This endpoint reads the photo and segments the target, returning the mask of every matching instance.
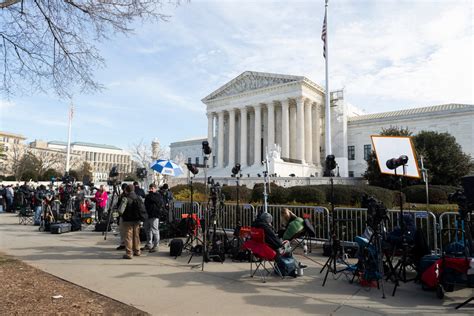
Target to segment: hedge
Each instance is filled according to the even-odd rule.
[[[331,201],[331,185],[298,186],[286,188],[271,184],[271,194],[269,194],[269,203],[276,204],[300,203],[311,204],[325,204]],[[362,199],[362,195],[367,194],[373,196],[383,202],[387,208],[391,208],[399,204],[398,192],[378,187],[364,185],[360,186],[348,185],[334,185],[334,204],[337,206],[360,206]],[[261,202],[263,199],[263,184],[256,184],[252,191],[251,202]]]
[[[429,200],[430,204],[448,204],[448,194],[455,192],[457,188],[452,186],[444,186],[436,185],[434,186],[429,186]],[[410,186],[403,189],[403,191],[405,194],[408,202],[413,203],[426,203],[426,189],[425,185],[413,185],[415,186]]]

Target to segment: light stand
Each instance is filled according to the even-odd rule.
[[[193,194],[194,196],[193,182],[194,176],[200,172],[195,165],[189,163],[186,165],[188,169],[189,180],[190,196],[190,203],[191,205],[190,210],[187,215],[186,223],[187,235],[187,239],[182,249],[186,249],[190,251],[191,255],[188,264],[192,260],[194,253],[195,248],[194,247],[194,242],[199,240],[198,236],[194,236],[199,232],[196,231],[197,223],[193,217],[194,213],[194,199]]]
[[[268,195],[271,194],[271,187],[269,181],[268,175],[269,171],[268,164],[269,163],[268,152],[266,152],[266,158],[263,162],[265,165],[265,171],[263,171],[264,177],[264,193],[263,191],[264,199],[264,212],[267,213],[268,213]],[[268,186],[268,190],[267,188]]]
[[[234,230],[234,236],[239,236],[240,232],[241,224],[241,216],[239,203],[240,197],[240,178],[242,177],[241,170],[241,166],[238,162],[232,169],[232,173],[231,177],[235,177],[236,179],[236,186],[237,184],[236,193],[236,226]]]
[[[331,194],[330,198],[331,208],[331,215],[332,219],[331,230],[331,254],[326,262],[322,268],[320,272],[321,274],[326,268],[326,273],[323,282],[322,286],[325,286],[329,272],[331,272],[335,275],[339,273],[347,270],[349,268],[345,268],[341,270],[337,270],[337,262],[339,258],[344,262],[343,250],[339,239],[337,235],[336,222],[334,208],[334,183],[333,178],[334,176],[333,171],[337,166],[334,155],[329,155],[326,157],[325,168],[325,176],[330,176]]]
[[[207,165],[209,158],[212,153],[212,149],[209,145],[209,141],[202,141],[202,150],[204,174],[205,193],[206,197],[208,194],[208,186],[207,169],[210,167]],[[210,217],[205,214],[209,212],[208,205],[205,210],[202,210],[202,215],[204,218],[204,226],[200,228],[203,230],[202,255],[201,270],[204,271],[205,257],[208,251],[207,246],[207,236],[208,218]]]

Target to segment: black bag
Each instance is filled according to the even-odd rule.
[[[64,233],[72,231],[71,230],[71,224],[69,223],[56,223],[50,225],[50,230],[52,234],[60,234]]]
[[[109,224],[107,229],[107,225],[108,221],[104,220],[101,221],[97,223],[96,223],[95,227],[95,231],[100,232],[105,232],[107,230],[109,233],[111,230],[111,228]]]
[[[145,228],[144,227],[140,227],[139,238],[140,238],[140,242],[142,242],[147,241],[147,237]]]
[[[292,257],[288,257],[281,256],[277,257],[276,262],[278,268],[282,276],[291,276],[296,277],[296,262],[294,258]]]
[[[82,230],[82,227],[81,218],[77,217],[72,217],[70,221],[71,227],[71,231],[78,231]]]
[[[173,239],[170,243],[170,256],[177,257],[181,255],[182,253],[183,248],[184,244],[182,239]]]

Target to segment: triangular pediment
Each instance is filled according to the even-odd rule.
[[[245,92],[283,84],[291,82],[301,81],[305,77],[269,73],[246,71],[210,94],[202,100],[204,102],[220,98],[239,94]]]

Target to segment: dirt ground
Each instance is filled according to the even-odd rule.
[[[0,315],[73,315],[96,314],[109,315],[148,315],[148,314],[133,307],[114,300],[63,280],[37,269],[3,254],[0,254],[0,291],[1,295],[0,304]],[[60,298],[53,298],[60,295],[63,296]]]

